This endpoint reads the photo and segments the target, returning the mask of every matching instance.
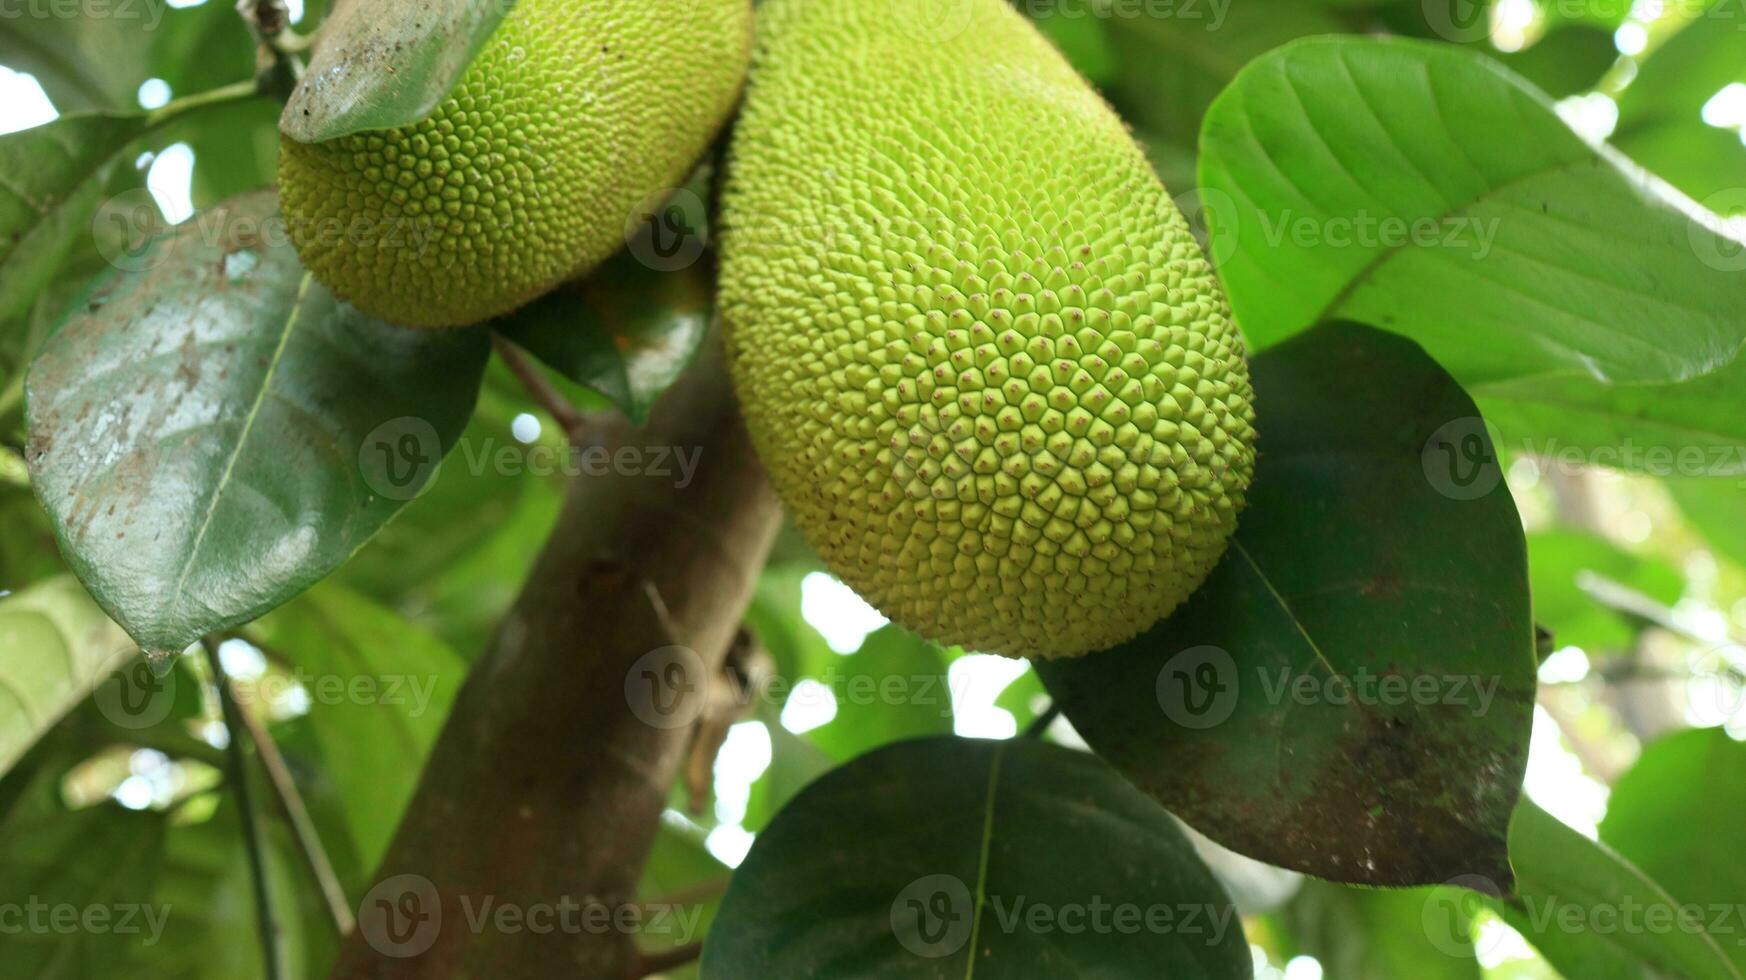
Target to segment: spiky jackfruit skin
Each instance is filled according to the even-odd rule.
[[[1068,657],[1120,643],[1169,613],[1206,578],[1232,535],[1254,464],[1254,430],[1245,349],[1219,285],[1183,219],[1118,118],[1040,35],[1002,0],[903,0],[908,13],[943,2],[942,17],[904,21],[888,0],[769,0],[761,8],[750,83],[731,149],[723,206],[721,299],[729,363],[756,448],[799,526],[835,573],[896,622],[935,640],[1008,655]]]
[[[649,196],[681,183],[735,103],[745,74],[751,39],[750,0],[519,0],[434,114],[412,125],[309,145],[282,138],[279,175],[282,210],[302,260],[319,280],[364,312],[403,326],[463,326],[505,313],[591,268],[625,244],[627,219]]]

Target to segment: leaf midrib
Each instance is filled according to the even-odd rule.
[[[234,446],[217,483],[213,489],[191,544],[183,559],[176,583],[171,592],[172,609],[180,608],[187,580],[193,569],[218,507],[233,477],[236,464],[249,440],[281,363],[290,338],[299,322],[312,278],[311,273],[305,272],[278,342]]]

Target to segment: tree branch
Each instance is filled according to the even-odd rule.
[[[251,875],[258,929],[267,980],[283,980],[287,973],[280,957],[279,931],[273,905],[265,861],[264,844],[251,798],[243,742],[247,729],[220,658],[216,641],[206,638],[202,643],[214,680],[228,733],[227,760],[228,778],[236,798]]]
[[[660,402],[647,428],[637,433],[616,420],[607,435],[613,445],[663,446],[700,454],[692,480],[681,488],[670,475],[629,471],[574,480],[558,524],[521,594],[463,688],[377,877],[381,913],[366,906],[332,976],[346,980],[491,976],[495,978],[622,977],[641,960],[632,934],[581,929],[544,930],[470,927],[483,908],[545,914],[576,906],[615,909],[636,905],[636,888],[700,709],[737,630],[778,522],[778,509],[737,415],[714,344]],[[441,926],[410,946],[405,922],[388,920],[400,911]]]
[[[627,974],[628,980],[639,980],[683,966],[697,959],[702,952],[702,942],[695,942],[686,945],[652,954],[642,954],[637,962]]]
[[[546,378],[541,368],[520,348],[494,331],[491,335],[494,350],[537,404],[546,411],[566,434],[572,444],[580,446],[598,441],[600,427],[595,424]]]
[[[305,864],[321,891],[337,933],[343,937],[353,932],[355,922],[349,902],[285,760],[265,726],[252,714],[242,710],[239,714],[255,746],[282,814],[290,826]]]

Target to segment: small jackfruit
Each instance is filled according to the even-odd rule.
[[[625,244],[627,222],[649,197],[681,182],[732,108],[744,78],[751,40],[750,0],[519,0],[446,98],[429,117],[398,129],[355,134],[313,145],[282,138],[279,174],[282,213],[302,260],[320,281],[364,312],[411,327],[472,324],[510,311],[567,279],[584,273]]]
[[[1202,582],[1226,548],[1253,471],[1255,437],[1244,345],[1219,285],[1184,220],[1116,115],[1022,16],[1001,0],[904,0],[901,18],[887,0],[768,0],[761,8],[746,99],[731,146],[723,203],[721,305],[729,364],[754,443],[779,493],[831,570],[897,623],[938,641],[1014,656],[1072,656],[1120,643],[1169,613]]]

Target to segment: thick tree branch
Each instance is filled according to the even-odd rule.
[[[739,420],[714,346],[663,399],[645,430],[614,426],[608,445],[642,447],[646,463],[658,446],[702,454],[689,484],[653,466],[574,481],[556,529],[520,597],[466,683],[433,754],[334,975],[339,978],[621,978],[641,961],[629,930],[566,928],[564,910],[582,907],[570,920],[587,924],[587,910],[634,908],[638,880],[710,684],[719,673],[777,526],[778,510]]]

